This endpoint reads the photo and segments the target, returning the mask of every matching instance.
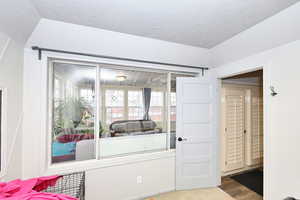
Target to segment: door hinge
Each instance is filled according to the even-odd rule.
[[[225,161],[225,165],[227,165],[227,161]]]
[[[225,132],[227,132],[227,128],[225,128]]]

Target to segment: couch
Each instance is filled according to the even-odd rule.
[[[111,124],[109,128],[110,130],[110,135],[113,137],[119,136],[138,135],[143,135],[150,134],[161,133],[162,131],[162,129],[161,128],[157,128],[157,124],[154,121],[150,120],[123,120],[121,121],[116,121]]]
[[[112,137],[101,138],[99,141],[101,155],[99,156],[102,157],[113,156],[143,151],[161,150],[166,149],[166,133],[162,133],[162,129],[157,127],[156,122],[149,120],[123,120],[121,121],[117,121],[112,123],[109,128],[110,136]],[[77,161],[91,159],[95,158],[95,140],[80,140],[76,145],[75,158]],[[138,136],[136,137],[125,137],[127,136]]]

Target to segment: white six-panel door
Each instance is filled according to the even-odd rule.
[[[195,78],[177,78],[177,118],[176,165],[176,190],[197,188],[214,187],[219,184],[219,179],[217,161],[219,158],[217,154],[217,149],[218,139],[216,126],[217,120],[216,105],[217,101],[216,90],[216,80],[208,77],[199,77]]]

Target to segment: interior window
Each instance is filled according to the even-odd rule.
[[[167,140],[170,134],[170,147],[175,149],[176,137],[176,77],[185,75],[176,74],[165,72],[140,71],[134,68],[119,69],[99,67],[88,66],[77,64],[67,64],[55,62],[50,70],[51,88],[50,94],[51,100],[51,122],[52,126],[51,155],[51,159],[52,163],[86,160],[93,159],[100,159],[139,153],[158,151],[163,151],[169,148]],[[100,157],[96,158],[96,153]]]

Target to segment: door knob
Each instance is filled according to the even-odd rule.
[[[179,142],[184,141],[188,140],[187,139],[180,137],[178,139]]]

